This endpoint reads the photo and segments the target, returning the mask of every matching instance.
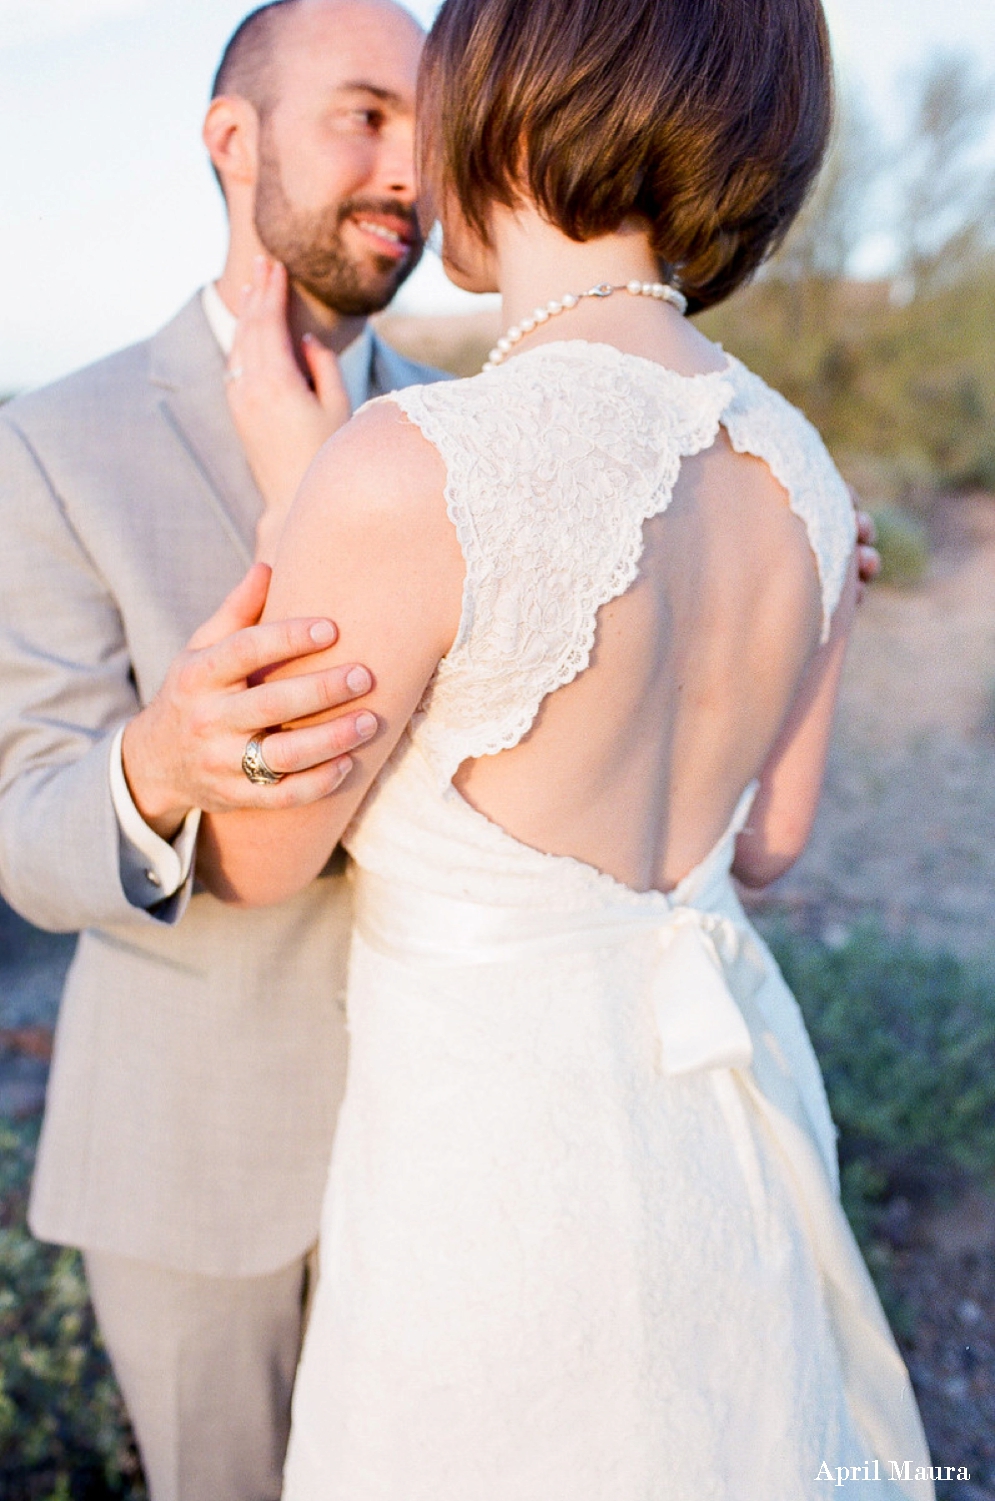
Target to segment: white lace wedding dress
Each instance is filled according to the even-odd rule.
[[[834,1136],[821,1081],[796,1005],[735,895],[729,875],[735,835],[747,816],[753,788],[746,788],[729,833],[673,893],[636,892],[577,860],[529,849],[470,807],[451,785],[460,763],[515,745],[528,732],[543,698],[586,668],[597,610],[635,579],[645,520],[666,509],[682,458],[711,446],[721,422],[735,448],[766,459],[809,531],[829,625],[854,539],[851,503],[817,436],[802,417],[734,360],[718,373],[687,379],[605,345],[569,342],[540,346],[481,378],[406,390],[391,397],[444,456],[449,510],[467,561],[462,626],[419,711],[348,833],[358,907],[349,985],[350,1067],[326,1200],[318,1287],[296,1390],[284,1501],[803,1501],[833,1493],[824,1466],[866,1466],[848,1482],[847,1496],[929,1498],[933,1487],[914,1473],[929,1463],[910,1385],[838,1202]]]

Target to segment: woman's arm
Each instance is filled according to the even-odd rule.
[[[800,856],[810,835],[822,787],[839,684],[857,598],[857,558],[855,553],[833,621],[829,638],[812,659],[774,747],[761,773],[759,790],[745,831],[738,837],[732,870],[735,877],[749,887],[764,887],[785,873]]]
[[[340,785],[334,762],[307,775],[327,778],[327,794],[308,806],[296,806],[292,783],[268,788],[269,809],[205,816],[200,830],[198,875],[221,899],[254,906],[278,902],[304,888],[320,871],[416,708],[436,666],[455,638],[461,608],[464,562],[443,502],[445,471],[438,453],[389,401],[365,411],[324,446],[295,499],[277,554],[264,619],[314,616],[335,618],[340,632],[335,646],[311,659],[316,670],[347,661],[367,664],[374,684],[365,702],[377,719],[372,738],[352,756],[351,771]],[[322,712],[304,723],[320,723],[329,716]]]

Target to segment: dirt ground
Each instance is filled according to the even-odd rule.
[[[847,663],[827,781],[811,843],[797,866],[764,897],[760,910],[779,910],[831,942],[862,916],[876,917],[892,934],[910,936],[923,946],[947,948],[961,955],[995,958],[995,497],[975,496],[937,502],[930,517],[934,559],[926,583],[911,591],[872,588],[860,609]]]

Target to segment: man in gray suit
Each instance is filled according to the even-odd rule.
[[[30,1219],[40,1238],[81,1247],[100,1324],[132,1416],[155,1501],[270,1501],[278,1495],[307,1274],[344,1072],[345,1034],[340,998],[349,913],[341,871],[329,870],[300,898],[261,913],[225,908],[192,884],[198,809],[312,800],[342,777],[342,755],[364,738],[362,713],[351,708],[330,725],[274,733],[246,750],[257,732],[363,696],[367,672],[307,674],[306,654],[330,640],[329,622],[258,623],[268,574],[251,560],[269,556],[297,477],[322,441],[367,396],[435,377],[384,346],[366,325],[413,267],[421,248],[413,210],[413,108],[421,29],[389,0],[282,0],[248,17],[226,50],[204,132],[228,205],[231,234],[225,272],[151,339],[6,407],[0,415],[0,674],[0,884],[8,901],[30,921],[54,931],[83,930],[62,1003]],[[255,668],[300,656],[298,677],[253,687]],[[269,422],[273,442],[256,443],[253,469],[237,432]]]

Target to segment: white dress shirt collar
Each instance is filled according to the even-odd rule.
[[[356,411],[371,395],[373,335],[367,323],[361,332],[339,356],[339,366],[352,411]],[[202,290],[202,306],[209,325],[224,355],[229,356],[234,341],[237,319],[220,296],[214,283],[208,283]]]

